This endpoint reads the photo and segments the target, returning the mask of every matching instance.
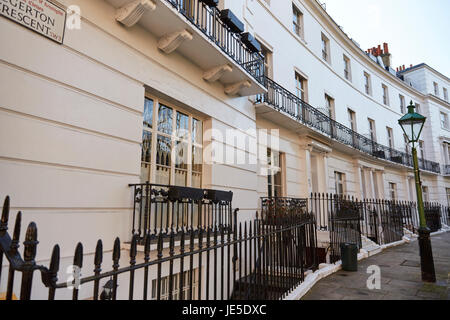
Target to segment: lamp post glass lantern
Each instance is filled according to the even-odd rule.
[[[100,296],[100,300],[112,300],[113,296],[113,291],[118,287],[114,288],[114,281],[111,279],[107,281],[103,287],[103,290]]]
[[[412,101],[408,107],[408,113],[401,118],[398,122],[408,139],[408,142],[412,144],[412,152],[416,189],[420,223],[419,234],[419,246],[421,262],[422,280],[428,282],[435,282],[436,280],[432,250],[430,236],[430,230],[427,226],[424,207],[422,191],[422,186],[420,178],[420,173],[417,152],[415,146],[418,142],[424,126],[426,119],[425,117],[415,112],[415,107]]]

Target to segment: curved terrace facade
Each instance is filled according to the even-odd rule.
[[[282,198],[284,206],[302,212],[312,194],[336,194],[365,199],[415,201],[415,188],[410,151],[398,122],[412,102],[427,119],[419,146],[419,155],[425,201],[450,206],[450,128],[449,77],[425,64],[397,68],[393,66],[388,44],[378,44],[367,50],[346,35],[316,0],[42,0],[45,22],[53,25],[36,29],[24,19],[32,1],[1,1],[0,11],[0,199],[10,195],[12,211],[23,211],[23,223],[34,221],[39,227],[39,249],[35,260],[47,265],[55,239],[59,239],[61,270],[73,264],[73,249],[82,233],[84,246],[77,249],[77,258],[84,255],[89,262],[101,248],[96,241],[103,238],[103,249],[114,256],[116,266],[120,250],[124,259],[151,240],[151,250],[162,250],[162,234],[179,247],[179,234],[190,230],[189,236],[199,237],[199,230],[234,233],[237,221],[252,223],[263,214],[274,198]],[[190,269],[191,282],[201,283],[205,254]],[[149,282],[169,275],[168,267],[158,277],[156,265],[151,265]],[[7,224],[12,230],[12,218],[1,225],[0,236],[4,236]],[[47,296],[46,289],[33,289],[36,296]],[[87,290],[79,292],[80,298],[92,298]],[[71,297],[72,292],[66,289],[59,298]],[[181,283],[184,271],[174,270]],[[308,225],[315,225],[315,217],[309,216]],[[306,221],[297,219],[299,231]],[[1,282],[0,294],[7,290]],[[116,237],[127,243],[121,246]],[[2,265],[4,276],[8,266]]]
[[[407,80],[402,70],[393,66],[388,43],[363,51],[356,42],[348,37],[316,1],[292,1],[281,2],[255,1],[245,16],[264,48],[270,64],[266,86],[269,91],[265,96],[257,97],[256,112],[261,121],[275,121],[289,129],[297,126],[301,139],[307,136],[315,143],[323,142],[327,156],[323,156],[324,150],[318,150],[318,155],[313,157],[313,167],[323,168],[324,161],[328,163],[326,172],[313,173],[305,183],[304,191],[317,192],[336,192],[336,177],[333,170],[346,176],[346,190],[360,197],[394,196],[400,199],[414,199],[414,186],[411,179],[411,156],[402,131],[397,121],[405,112],[411,100],[428,119],[419,150],[420,166],[425,172],[424,188],[434,200],[446,201],[446,181],[442,174],[442,161],[446,156],[434,128],[438,118],[435,111],[448,112],[449,104],[444,95],[444,87],[448,86],[448,78],[442,75],[440,82],[442,94],[440,99]],[[346,159],[347,164],[352,163],[344,170],[340,163],[340,155]],[[302,173],[302,168],[289,168]],[[308,167],[301,176],[308,176]],[[334,150],[339,157],[333,157]],[[278,112],[287,117],[279,117]]]

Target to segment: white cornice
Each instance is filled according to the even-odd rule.
[[[429,94],[425,95],[425,100],[431,100],[436,103],[440,105],[442,105],[448,108],[450,108],[450,102],[448,102],[432,94]]]
[[[413,67],[401,72],[401,74],[406,74],[419,70],[423,68],[428,69],[428,70],[449,83],[450,83],[450,78],[449,78],[443,74],[431,67],[425,63],[423,63],[416,66],[413,66]]]

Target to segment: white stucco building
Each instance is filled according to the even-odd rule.
[[[306,198],[311,192],[348,194],[360,198],[415,200],[414,179],[402,130],[397,123],[411,100],[420,107],[419,112],[428,118],[419,151],[425,199],[447,205],[450,194],[450,169],[449,78],[425,64],[394,71],[387,44],[366,52],[344,33],[316,0],[220,0],[218,8],[231,10],[261,45],[266,66],[259,65],[259,56],[241,44],[238,36],[215,29],[215,21],[198,18],[198,1],[166,0],[56,0],[50,2],[69,12],[63,36],[53,41],[27,19],[16,24],[20,12],[27,13],[20,0],[1,0],[0,8],[0,198],[10,195],[13,212],[22,210],[24,223],[35,221],[39,228],[39,248],[37,260],[47,264],[54,242],[60,243],[62,257],[69,264],[76,242],[83,241],[86,258],[91,260],[97,239],[104,239],[105,250],[111,250],[114,238],[131,239],[133,195],[129,184],[146,182],[233,191],[233,208],[240,208],[239,221],[251,220],[260,207],[260,197],[275,196]],[[178,157],[171,152],[181,143],[182,159],[176,164],[167,159]],[[246,161],[226,160],[233,151]],[[266,176],[267,166],[274,176]]]

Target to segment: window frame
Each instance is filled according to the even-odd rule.
[[[173,300],[178,300],[180,291],[179,284],[180,276],[183,272],[183,286],[181,289],[183,292],[183,298],[186,299],[189,297],[190,285],[189,281],[192,272],[192,297],[194,301],[198,297],[199,275],[199,270],[200,269],[196,268],[192,270],[187,270],[173,274],[172,275],[173,286],[172,297]],[[170,275],[168,275],[160,278],[161,286],[160,300],[163,301],[168,300],[169,296],[169,287]],[[152,286],[151,293],[151,300],[157,300],[157,279],[152,279],[151,286]]]
[[[387,137],[387,141],[389,146],[391,149],[395,149],[394,139],[394,135],[393,130],[391,127],[386,126]]]
[[[397,184],[393,182],[389,182],[388,185],[389,183],[389,193],[391,200],[396,201],[397,199]]]
[[[419,148],[418,152],[420,157],[419,158],[423,160],[424,158],[425,160],[424,155],[425,153],[424,142],[423,140],[419,140],[418,143],[418,150]]]
[[[371,75],[368,73],[364,71],[363,73],[364,81],[364,85],[365,91],[364,91],[367,95],[372,96],[372,90]]]
[[[433,82],[434,94],[435,96],[439,97],[439,84],[437,82]]]
[[[400,110],[401,114],[405,114],[406,112],[406,101],[405,96],[404,96],[401,94],[399,94],[400,104]]]
[[[429,190],[428,186],[422,185],[422,189],[423,199],[424,202],[430,202],[430,197],[429,199],[430,193],[429,195]]]
[[[444,129],[449,130],[449,123],[448,114],[444,112],[441,111],[440,114],[440,118],[441,128]],[[441,117],[444,116],[444,119]]]
[[[304,17],[302,12],[293,2],[292,4],[292,22],[293,32],[303,40],[304,40],[304,20],[303,22]],[[294,19],[295,17],[297,21],[297,24]]]
[[[337,171],[334,171],[335,185],[335,191],[336,195],[345,195],[346,191],[346,186],[345,173]],[[337,187],[340,185],[342,189],[342,193],[339,192],[339,188]]]
[[[308,102],[308,79],[301,73],[296,70],[295,73],[295,85],[297,96],[298,97],[305,102]],[[299,97],[299,92],[301,92],[301,94]],[[300,83],[300,88],[299,86]]]
[[[410,153],[411,155],[411,150],[408,136],[405,134],[403,134],[405,146],[405,153],[409,155]]]
[[[383,103],[385,106],[389,106],[390,105],[389,100],[389,89],[387,85],[383,84],[382,85],[382,91]]]
[[[352,82],[352,79],[351,62],[350,58],[343,54],[344,68],[344,76],[347,81]]]
[[[322,59],[331,65],[331,58],[330,45],[330,41],[328,37],[322,32],[321,33],[321,43]]]
[[[264,67],[265,75],[270,78],[273,78],[273,50],[270,49],[260,41],[259,41],[261,45],[261,53],[264,57]],[[266,52],[266,54],[263,53]]]
[[[377,142],[376,128],[376,124],[374,119],[368,118],[369,128],[369,133],[372,141]]]
[[[324,97],[325,97],[326,109],[328,109],[329,113],[330,114],[328,114],[331,119],[335,120],[335,99],[326,93],[325,92]]]
[[[356,113],[356,112],[350,108],[347,108],[347,111],[349,123],[350,129],[354,131],[355,132],[357,132]]]
[[[415,112],[420,114],[421,112],[421,105],[419,103],[415,103]]]
[[[267,146],[267,193],[268,197],[283,197],[285,193],[284,180],[284,153],[277,150],[273,150],[273,149]],[[274,155],[278,155],[278,166],[274,165],[275,161]],[[278,173],[280,174],[279,180],[280,178],[279,184],[275,183],[276,179],[275,178]],[[270,156],[268,155],[270,151]],[[276,191],[278,187],[278,192]],[[279,193],[279,195],[276,194]]]
[[[141,171],[140,176],[141,182],[160,183],[157,180],[157,171],[161,168],[165,168],[169,170],[169,181],[168,185],[178,185],[176,179],[176,173],[182,171],[186,173],[185,182],[182,186],[202,188],[203,180],[204,159],[203,154],[204,148],[203,144],[204,124],[204,118],[196,113],[188,111],[170,102],[151,94],[145,93],[145,102],[148,99],[153,101],[152,127],[149,128],[144,125],[142,133],[143,136],[148,133],[151,135],[151,143],[150,162],[142,161],[142,153],[141,156]],[[169,166],[162,164],[158,164],[157,155],[157,145],[160,138],[170,140],[170,161]],[[171,109],[171,133],[160,131],[158,123],[159,119],[159,112],[162,105]],[[179,164],[176,159],[176,152],[177,143],[183,143],[187,145],[187,155],[182,155],[186,163],[182,164],[186,167],[178,166]],[[180,114],[187,116],[188,121],[187,128],[187,133],[183,135],[177,128],[177,116]],[[200,141],[194,141],[194,120],[199,121],[201,132],[199,136]],[[194,163],[193,159],[195,148],[200,149],[201,159],[201,164]],[[199,181],[196,185],[193,180],[195,176],[199,177]],[[148,166],[147,172],[143,171],[143,163]],[[200,170],[196,170],[196,165],[200,165]],[[145,172],[148,178],[143,177]],[[141,144],[141,151],[142,149],[144,140]]]

